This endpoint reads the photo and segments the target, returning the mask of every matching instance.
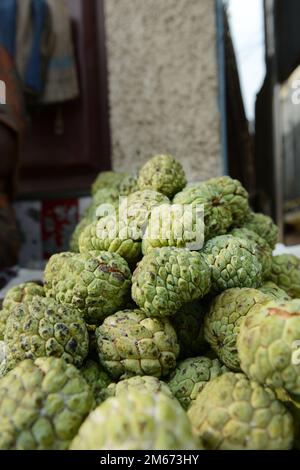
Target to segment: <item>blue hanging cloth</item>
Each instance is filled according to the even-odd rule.
[[[11,57],[14,57],[15,51],[16,26],[17,8],[16,0],[0,0],[0,45],[4,47],[7,51]]]

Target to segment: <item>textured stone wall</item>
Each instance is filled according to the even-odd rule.
[[[218,105],[218,86],[216,48],[215,11],[214,0],[105,0],[110,97],[111,125],[113,152],[113,165],[115,170],[137,169],[146,160],[155,153],[171,153],[183,162],[189,181],[203,179],[221,174],[220,137],[220,121]]]

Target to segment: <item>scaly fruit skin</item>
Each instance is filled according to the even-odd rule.
[[[84,378],[93,391],[95,401],[95,405],[99,405],[105,400],[107,396],[106,391],[107,387],[111,384],[112,381],[108,375],[102,368],[98,363],[92,360],[87,360],[83,365],[81,369],[81,373]]]
[[[272,250],[270,246],[266,240],[261,237],[255,232],[252,231],[245,228],[235,228],[229,233],[233,236],[241,239],[248,240],[256,244],[257,254],[258,259],[262,266],[262,275],[264,279],[268,278],[270,274],[271,270],[272,260]]]
[[[196,443],[191,431],[190,423],[184,411],[176,401],[170,398],[163,393],[154,393],[131,389],[128,393],[107,399],[103,404],[90,414],[81,427],[71,446],[71,450],[157,450],[196,449]]]
[[[122,227],[122,222],[118,220],[118,217],[108,216],[93,222],[84,229],[79,239],[79,251],[82,253],[86,253],[92,251],[105,251],[117,253],[125,259],[129,264],[134,266],[142,256],[141,249],[141,242],[133,240],[128,236],[126,227]]]
[[[255,232],[268,242],[272,250],[274,249],[276,244],[278,240],[278,236],[279,232],[278,228],[270,217],[260,213],[249,212],[249,213],[242,227]]]
[[[192,424],[193,430],[206,449],[235,450],[285,450],[292,448],[293,438],[293,423],[291,415],[280,401],[276,397],[273,391],[254,382],[249,380],[244,374],[228,372],[214,379],[206,385],[188,410],[188,415]]]
[[[188,303],[181,307],[181,308],[172,319],[172,324],[176,332],[180,348],[180,354],[179,356],[181,359],[186,358],[195,357],[203,353],[208,347],[204,337],[204,317],[206,310],[206,306],[197,301]]]
[[[79,310],[87,323],[98,325],[105,317],[110,315],[117,311],[125,305],[128,300],[130,295],[131,279],[131,273],[127,263],[123,258],[116,253],[111,253],[102,251],[77,254],[71,253],[64,253],[53,255],[50,259],[45,270],[45,288],[47,296],[55,298],[60,303],[72,306]]]
[[[291,298],[284,290],[280,288],[274,283],[270,281],[263,283],[263,285],[257,289],[275,299],[280,300],[287,301],[291,300]]]
[[[257,304],[262,305],[268,303],[272,298],[255,289],[247,288],[233,288],[225,291],[214,299],[206,316],[204,322],[204,334],[206,340],[222,362],[229,368],[235,371],[240,371],[240,362],[238,357],[236,341],[240,329],[240,325],[243,319],[251,310]]]
[[[24,360],[5,376],[0,382],[0,449],[7,450],[60,450],[67,449],[71,441],[77,433],[81,424],[93,406],[93,396],[89,386],[75,367],[58,358],[39,358],[34,362],[30,360]]]
[[[0,340],[3,340],[7,320],[11,312],[16,306],[25,301],[30,301],[36,296],[44,297],[45,293],[44,288],[40,285],[34,282],[28,282],[15,286],[8,290],[3,301],[2,310],[0,310]]]
[[[133,174],[127,174],[122,180],[118,188],[121,196],[127,196],[139,190],[138,186],[137,175]]]
[[[210,380],[229,370],[217,359],[211,359],[201,355],[200,357],[190,358],[183,361],[179,362],[176,368],[171,375],[168,384],[172,393],[180,402],[183,408],[187,410],[192,403]]]
[[[97,342],[100,362],[114,379],[118,379],[125,374],[130,375],[151,375],[159,378],[168,374],[176,365],[176,359],[179,353],[179,347],[175,331],[167,319],[155,319],[147,318],[145,314],[139,310],[126,310],[117,313],[105,319],[103,323],[96,331]]]
[[[147,162],[142,168],[139,173],[138,181],[138,185],[141,190],[150,189],[160,192],[171,198],[185,187],[186,183],[186,177],[182,165],[170,155],[156,155]]]
[[[233,224],[238,225],[242,224],[245,220],[249,212],[248,193],[239,181],[228,176],[221,176],[223,177],[212,178],[205,183],[217,186],[222,192],[222,197],[225,201],[227,205],[230,209],[232,216]]]
[[[84,213],[84,217],[88,218],[92,220],[97,219],[113,212],[114,211],[118,210],[120,193],[117,189],[113,188],[106,188],[98,190],[94,195],[91,203]]]
[[[223,189],[215,184],[204,182],[188,186],[174,197],[173,204],[190,205],[194,208],[198,207],[200,210],[203,206],[204,214],[204,235],[206,241],[218,235],[226,234],[233,222],[232,213],[225,197]]]
[[[212,293],[217,294],[227,289],[235,287],[251,287],[255,288],[261,285],[262,281],[262,267],[257,257],[257,251],[256,246],[253,242],[244,240],[228,235],[224,235],[209,240],[205,245],[202,251],[211,270],[212,286]]]
[[[8,318],[5,330],[4,340],[6,345],[6,353],[5,368],[6,372],[12,369],[16,364],[25,359],[33,359],[49,356],[61,357],[69,363],[80,367],[88,353],[88,334],[86,326],[81,315],[76,309],[60,304],[53,299],[40,297],[34,297],[32,301],[22,303],[15,307]]]
[[[164,195],[156,191],[150,190],[144,190],[142,191],[138,191],[131,194],[121,202],[119,210],[120,218],[120,223],[122,227],[126,227],[128,237],[136,241],[142,241],[152,210],[156,207],[163,205],[169,205],[170,203],[169,199]]]
[[[159,393],[163,393],[170,398],[175,399],[170,389],[166,383],[161,381],[157,378],[152,376],[134,376],[127,379],[119,381],[118,383],[112,383],[108,386],[107,391],[107,396],[118,396],[122,394],[126,396],[132,391],[146,391],[155,394]]]
[[[132,283],[132,298],[141,309],[150,317],[162,317],[174,315],[184,304],[203,297],[209,292],[211,285],[210,269],[203,255],[197,252],[192,252],[186,249],[180,249],[173,247],[165,247],[153,250],[141,260],[133,274]]]
[[[96,193],[101,189],[107,188],[112,189],[110,188],[116,189],[118,190],[123,181],[123,180],[128,178],[130,174],[129,173],[109,171],[104,171],[99,173],[99,174],[95,180],[92,185],[92,196]]]
[[[272,262],[271,273],[269,277],[271,281],[278,285],[278,287],[284,290],[287,294],[293,298],[300,298],[300,259],[294,255],[288,254],[281,254],[283,255],[273,256]]]
[[[180,205],[170,205],[164,204],[156,208],[152,209],[151,214],[142,242],[142,248],[143,254],[148,254],[152,249],[168,246],[173,246],[179,248],[187,247],[188,249],[198,251],[203,247],[204,239],[204,224],[202,214],[197,215],[196,208],[186,208]]]
[[[297,355],[298,344],[300,336],[300,300],[296,299],[287,302],[283,301],[272,301],[264,305],[258,305],[253,308],[250,313],[244,320],[241,325],[237,341],[237,346],[242,370],[252,379],[262,384],[269,386],[274,389],[278,389],[282,388],[292,395],[300,397],[300,364],[298,364]]]

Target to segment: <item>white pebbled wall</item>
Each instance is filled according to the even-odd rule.
[[[137,169],[151,156],[156,153],[170,153],[183,162],[189,181],[202,180],[222,173],[221,155],[220,119],[218,105],[218,82],[217,65],[215,4],[214,0],[105,0],[106,26],[110,97],[110,113],[113,155],[113,166],[115,170]]]

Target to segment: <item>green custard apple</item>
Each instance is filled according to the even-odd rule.
[[[199,394],[188,410],[188,414],[195,434],[206,449],[233,450],[282,450],[291,449],[293,442],[293,420],[291,415],[284,405],[278,400],[272,390],[248,379],[244,374],[229,372],[211,380]]]
[[[160,192],[171,198],[185,187],[186,183],[186,177],[182,165],[170,155],[156,155],[147,162],[140,170],[138,178],[138,185],[141,190],[150,189]]]
[[[171,391],[181,404],[184,409],[188,409],[192,402],[193,402],[209,381],[225,372],[229,370],[217,359],[213,359],[203,356],[197,357],[186,359],[178,363],[177,367],[171,374],[168,383]]]
[[[262,266],[258,258],[256,245],[249,240],[245,240],[228,235],[224,235],[209,240],[205,245],[202,251],[211,270],[212,288],[210,293],[217,294],[227,289],[237,287],[249,287],[258,288],[262,283]]]
[[[170,398],[163,393],[155,393],[147,391],[131,390],[128,393],[109,398],[101,405],[92,412],[81,426],[78,435],[73,439],[71,450],[157,450],[196,449],[196,443],[191,431],[191,427],[185,412],[176,400]]]
[[[24,302],[15,307],[10,314],[6,324],[4,339],[6,347],[5,370],[8,371],[14,367],[21,361],[25,359],[33,359],[49,356],[62,357],[66,361],[80,367],[88,353],[88,334],[86,326],[80,313],[75,309],[65,305],[61,305],[53,299],[41,297],[34,297],[32,301]]]
[[[55,298],[60,303],[72,306],[80,311],[85,321],[90,324],[99,325],[104,318],[112,314],[125,306],[130,297],[131,279],[131,272],[126,261],[119,254],[102,251],[97,252],[81,253],[62,253],[54,255],[50,258],[45,270],[45,288],[47,296]]]
[[[283,254],[281,255],[274,256],[272,260],[271,273],[269,277],[272,282],[276,283],[278,287],[284,290],[290,297],[295,298],[300,298],[300,259],[294,255],[290,254]]]
[[[28,359],[21,362],[0,381],[0,449],[5,450],[66,450],[77,433],[80,426],[93,407],[93,395],[90,388],[77,369],[60,358],[40,358],[34,361]]]
[[[186,303],[202,298],[209,292],[211,285],[211,281],[210,268],[202,254],[185,249],[181,249],[173,247],[165,247],[153,250],[141,260],[133,274],[132,283],[132,297],[136,304],[150,317],[162,317],[175,315],[178,310]]]
[[[125,375],[151,375],[159,378],[167,375],[176,365],[176,359],[179,353],[179,347],[175,331],[167,319],[149,318],[140,310],[127,310],[118,312],[113,315],[106,318],[101,326],[97,327],[96,334],[100,362],[114,379],[118,379]]]

